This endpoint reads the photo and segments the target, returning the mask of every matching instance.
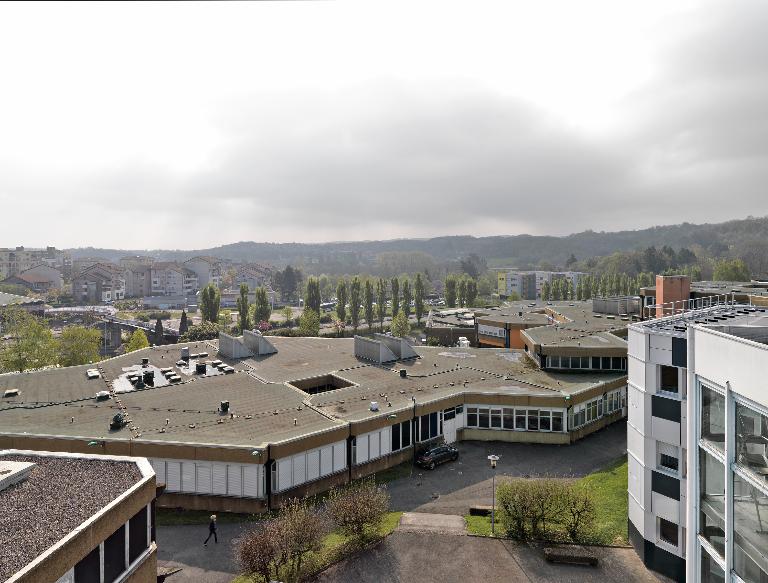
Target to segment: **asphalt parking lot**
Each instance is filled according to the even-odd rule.
[[[626,422],[617,422],[571,445],[548,445],[498,442],[460,442],[455,444],[460,453],[459,461],[442,464],[432,471],[415,467],[411,476],[395,480],[388,485],[393,510],[466,515],[471,505],[492,503],[492,471],[486,456],[491,454],[500,455],[495,477],[519,476],[581,477],[601,468],[620,457],[626,454]]]

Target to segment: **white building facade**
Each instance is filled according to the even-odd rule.
[[[768,361],[768,319],[762,308],[731,305],[696,311],[630,326],[628,386],[629,530],[631,542],[647,566],[676,580],[703,582],[768,582],[768,523],[763,527],[762,520],[768,516],[768,394],[761,386]]]

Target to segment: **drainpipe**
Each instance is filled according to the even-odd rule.
[[[271,447],[268,443],[266,450],[267,459],[264,464],[265,472],[265,492],[267,504],[267,510],[271,512],[272,508],[271,500],[272,494],[272,466],[275,462],[271,458]]]
[[[352,458],[352,442],[354,438],[351,432],[351,423],[348,423],[348,434],[346,446],[346,452],[348,463],[348,483],[352,483],[352,465],[353,461]]]

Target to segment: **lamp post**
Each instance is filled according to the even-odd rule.
[[[490,463],[492,471],[492,515],[491,520],[492,536],[495,536],[495,472],[498,459],[499,461],[499,456],[493,454],[488,456]]]

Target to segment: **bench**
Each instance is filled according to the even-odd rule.
[[[492,512],[492,505],[474,505],[470,506],[469,513],[472,516],[490,516]]]
[[[549,562],[581,565],[598,566],[598,558],[589,550],[579,546],[572,547],[544,548],[544,558]]]

